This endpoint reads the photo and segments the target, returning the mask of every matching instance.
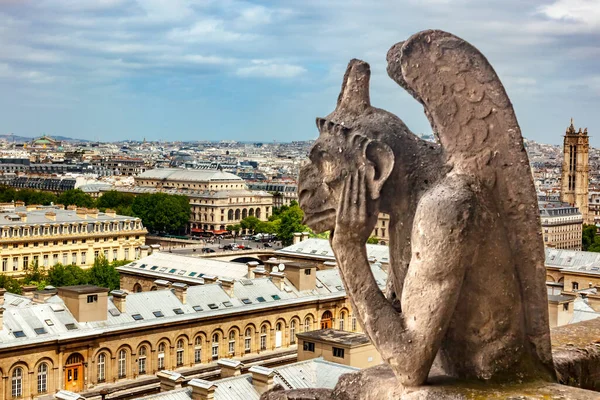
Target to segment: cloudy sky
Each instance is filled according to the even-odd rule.
[[[513,102],[525,137],[548,143],[558,143],[572,116],[577,126],[589,127],[593,145],[600,147],[600,0],[287,0],[259,1],[227,0],[0,0],[0,132],[31,136],[46,134],[110,141],[127,138],[157,140],[219,140],[286,141],[316,138],[315,117],[327,115],[334,107],[346,63],[355,56],[372,64],[372,104],[398,114],[415,133],[430,133],[430,128],[420,106],[385,74],[385,56],[390,46],[418,31],[430,28],[445,29],[471,42],[486,55],[502,79]]]

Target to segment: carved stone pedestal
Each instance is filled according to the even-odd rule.
[[[285,391],[276,389],[263,395],[260,400],[470,400],[474,399],[521,400],[539,399],[550,400],[583,400],[600,399],[600,393],[558,384],[542,382],[536,383],[520,383],[496,385],[488,385],[480,383],[473,383],[459,382],[443,376],[431,376],[427,385],[412,389],[403,388],[399,386],[390,368],[386,365],[381,365],[354,373],[343,375],[334,389],[306,389]]]

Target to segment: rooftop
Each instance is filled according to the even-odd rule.
[[[326,239],[310,238],[300,242],[276,251],[275,253],[280,256],[292,255],[295,256],[307,256],[311,258],[315,258],[325,260],[335,260],[335,257],[330,245],[329,240]],[[366,244],[368,257],[383,263],[389,263],[389,247],[384,245]]]
[[[241,183],[245,183],[242,179],[236,175],[218,170],[185,169],[169,168],[158,168],[145,171],[137,176],[135,180],[152,179],[178,181],[203,182],[218,181],[238,181]]]
[[[76,285],[72,286],[60,287],[57,289],[61,292],[69,292],[78,294],[82,294],[99,293],[108,292],[107,288],[100,287],[93,285]]]
[[[322,330],[318,330],[300,333],[297,333],[297,338],[306,339],[317,341],[325,341],[350,347],[363,345],[372,343],[370,341],[364,333],[343,331],[334,329],[326,329]]]

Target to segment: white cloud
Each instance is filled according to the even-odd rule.
[[[191,26],[187,28],[176,28],[169,32],[168,37],[174,41],[195,42],[228,42],[242,40],[251,40],[257,36],[252,34],[239,33],[234,31],[226,30],[224,26],[224,21],[217,19],[205,19],[195,23]]]
[[[540,7],[539,11],[550,19],[559,20],[565,20],[569,22],[575,22],[582,23],[594,26],[600,26],[600,1],[596,0],[556,0],[554,3]]]
[[[279,78],[294,78],[307,72],[305,68],[301,66],[291,64],[274,62],[269,60],[252,60],[251,65],[238,68],[236,72],[238,76],[245,77]]]

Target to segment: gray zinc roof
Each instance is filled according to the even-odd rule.
[[[289,255],[302,256],[311,256],[309,257],[325,260],[335,260],[335,256],[327,239],[310,238],[301,242],[297,243],[276,251],[275,253],[281,256]],[[366,244],[368,258],[374,257],[378,261],[384,263],[389,263],[389,247],[384,245]]]
[[[242,178],[230,173],[217,170],[183,169],[171,168],[158,168],[145,171],[137,176],[138,179],[157,179],[164,180],[187,181],[195,182],[218,181],[238,181],[243,182]]]

